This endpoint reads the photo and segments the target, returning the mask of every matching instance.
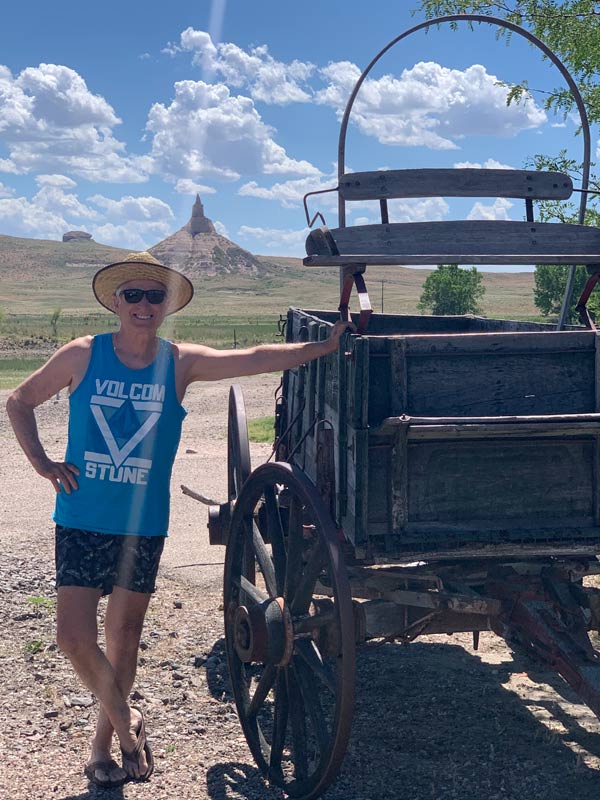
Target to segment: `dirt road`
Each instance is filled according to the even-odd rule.
[[[72,701],[89,699],[54,644],[51,524],[52,488],[34,474],[11,435],[2,406],[0,417],[0,680],[3,686],[0,701],[0,797],[68,800],[136,798],[151,800],[280,798],[278,793],[266,788],[252,762],[235,715],[223,661],[220,598],[223,550],[208,546],[205,508],[179,492],[181,482],[216,499],[224,498],[227,400],[228,384],[196,385],[185,400],[189,413],[174,470],[172,524],[161,570],[160,587],[149,613],[137,682],[138,700],[146,709],[157,762],[156,774],[148,785],[129,784],[117,792],[90,793],[81,771],[96,709]],[[497,798],[516,800],[596,799],[600,793],[600,725],[558,678],[519,657],[515,659],[501,641],[484,634],[477,654],[466,636],[427,637],[408,647],[392,644],[369,647],[359,655],[357,706],[351,744],[339,780],[326,796],[330,800],[476,800]],[[67,401],[65,396],[38,409],[39,428],[49,452],[57,458],[64,453]],[[249,417],[272,414],[275,377],[243,379]],[[270,453],[268,445],[252,446],[255,466]]]

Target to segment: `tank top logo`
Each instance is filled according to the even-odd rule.
[[[151,444],[155,427],[162,413],[165,396],[165,385],[153,383],[139,383],[105,379],[95,379],[96,393],[90,397],[90,410],[101,436],[104,453],[98,449],[86,449],[84,453],[86,477],[98,480],[106,480],[117,483],[147,484],[148,471],[152,468],[152,458],[131,455],[139,446],[151,455],[152,447],[143,447]]]

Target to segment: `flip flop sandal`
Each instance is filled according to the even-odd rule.
[[[148,780],[154,771],[154,760],[152,752],[146,738],[145,727],[145,721],[143,713],[138,707],[132,706],[141,716],[137,733],[136,745],[132,751],[128,752],[121,748],[122,760],[123,769],[127,772],[130,780],[141,782]],[[145,772],[138,777],[133,777],[127,768],[127,765],[136,767],[139,763],[139,757],[142,752],[145,753],[148,766]]]
[[[122,786],[128,780],[128,776],[118,779],[113,780],[109,779],[103,780],[96,775],[97,771],[101,770],[107,773],[113,770],[122,768],[112,759],[108,760],[100,760],[92,762],[86,765],[84,769],[84,773],[90,783],[98,787],[107,789]]]

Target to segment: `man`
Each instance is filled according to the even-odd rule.
[[[181,404],[189,383],[286,370],[336,350],[347,324],[336,322],[327,341],[259,346],[243,350],[222,351],[195,344],[173,344],[157,337],[157,331],[167,315],[183,309],[193,297],[192,283],[180,273],[162,265],[148,253],[140,253],[103,268],[94,276],[93,289],[98,302],[118,316],[121,325],[116,333],[81,337],[63,346],[8,397],[7,410],[18,441],[35,470],[53,484],[56,493],[57,640],[84,684],[99,699],[100,711],[85,774],[92,783],[105,787],[119,786],[127,780],[148,780],[153,770],[153,757],[146,738],[143,713],[127,702],[134,681],[143,622],[154,585],[169,519],[169,481],[185,412]],[[68,447],[65,461],[52,461],[39,440],[34,409],[65,387],[69,388],[70,403]],[[109,594],[105,620],[106,653],[97,644],[97,607],[101,595]],[[122,767],[111,758],[112,734],[117,733],[122,755]]]

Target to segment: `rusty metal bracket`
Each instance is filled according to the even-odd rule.
[[[357,326],[357,332],[361,334],[366,332],[372,312],[372,308],[366,285],[363,278],[364,266],[357,271],[355,265],[352,272],[344,270],[343,282],[341,291],[340,302],[338,309],[340,313],[340,318],[348,323],[352,323],[349,307],[349,302],[352,290],[356,286],[359,302],[360,311]]]
[[[304,195],[303,200],[304,209],[308,227],[312,228],[317,218],[319,218],[324,226],[326,225],[322,212],[316,212],[312,219],[310,217],[307,202],[307,198],[314,195],[335,192],[337,192],[339,187],[337,186],[332,188],[324,190],[315,190]]]
[[[587,307],[587,303],[592,292],[600,278],[600,265],[590,265],[587,270],[591,272],[576,306],[576,311],[578,312],[581,322],[589,329],[595,331],[597,330],[596,326],[589,313]]]

